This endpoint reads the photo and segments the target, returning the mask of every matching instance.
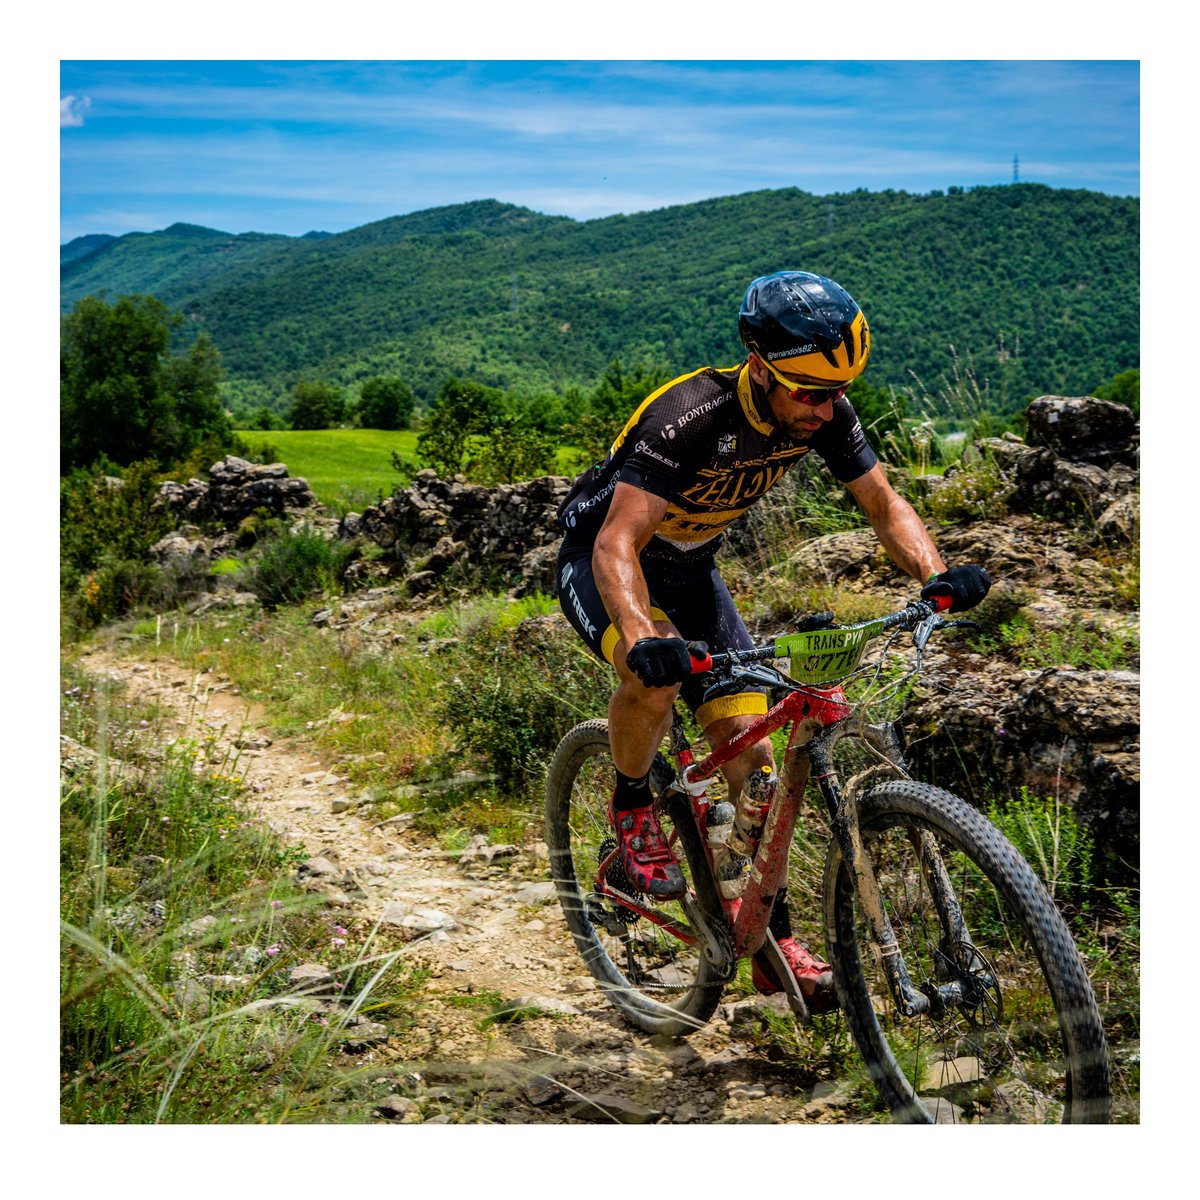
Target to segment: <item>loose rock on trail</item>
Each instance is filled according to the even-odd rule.
[[[462,851],[445,852],[402,817],[381,822],[370,807],[360,809],[347,780],[301,741],[277,737],[229,680],[163,660],[141,661],[96,648],[80,659],[86,672],[122,685],[130,699],[158,705],[181,730],[212,734],[218,745],[235,749],[251,805],[282,841],[304,846],[307,857],[297,873],[301,886],[321,893],[342,924],[368,929],[378,920],[410,939],[404,953],[431,973],[401,1030],[373,1020],[351,1029],[355,1069],[372,1060],[395,1068],[396,1085],[358,1115],[381,1122],[424,1123],[842,1123],[863,1118],[851,1108],[849,1086],[821,1068],[816,1052],[803,1070],[787,1060],[777,1040],[764,1036],[769,1012],[791,1021],[781,997],[740,997],[731,992],[708,1026],[681,1042],[649,1037],[629,1027],[603,997],[577,954],[549,880],[545,843],[491,847],[479,836]],[[491,1008],[465,1002],[469,997],[496,997],[520,1019],[484,1022]]]

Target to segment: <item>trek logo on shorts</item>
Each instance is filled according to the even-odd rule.
[[[564,568],[561,575],[561,587],[568,592],[572,606],[583,628],[589,638],[594,638],[596,633],[596,626],[588,620],[582,604],[576,590],[570,581],[574,569],[573,564],[568,563]]]

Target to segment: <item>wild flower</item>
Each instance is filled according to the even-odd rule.
[[[282,947],[278,944],[273,944],[266,948],[266,954],[273,957],[278,955],[281,951]]]
[[[340,947],[345,945],[345,938],[335,937],[331,939],[331,944],[335,947]]]

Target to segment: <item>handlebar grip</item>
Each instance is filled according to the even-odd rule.
[[[703,656],[698,656],[689,648],[689,653],[691,660],[691,674],[696,675],[703,674],[711,670],[713,666],[713,662],[712,655],[706,650]]]
[[[933,604],[940,613],[948,610],[953,602],[952,596],[945,594],[937,594],[928,598],[928,602]]]

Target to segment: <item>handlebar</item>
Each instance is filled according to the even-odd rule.
[[[902,609],[859,625],[845,626],[828,625],[830,632],[862,629],[867,639],[897,627],[915,629],[928,619],[949,609],[953,599],[947,595],[936,595],[927,600],[914,600]],[[765,661],[786,656],[788,652],[781,644],[782,639],[777,639],[768,644],[746,650],[697,656],[689,645],[692,661],[692,674],[697,675],[738,663]]]

